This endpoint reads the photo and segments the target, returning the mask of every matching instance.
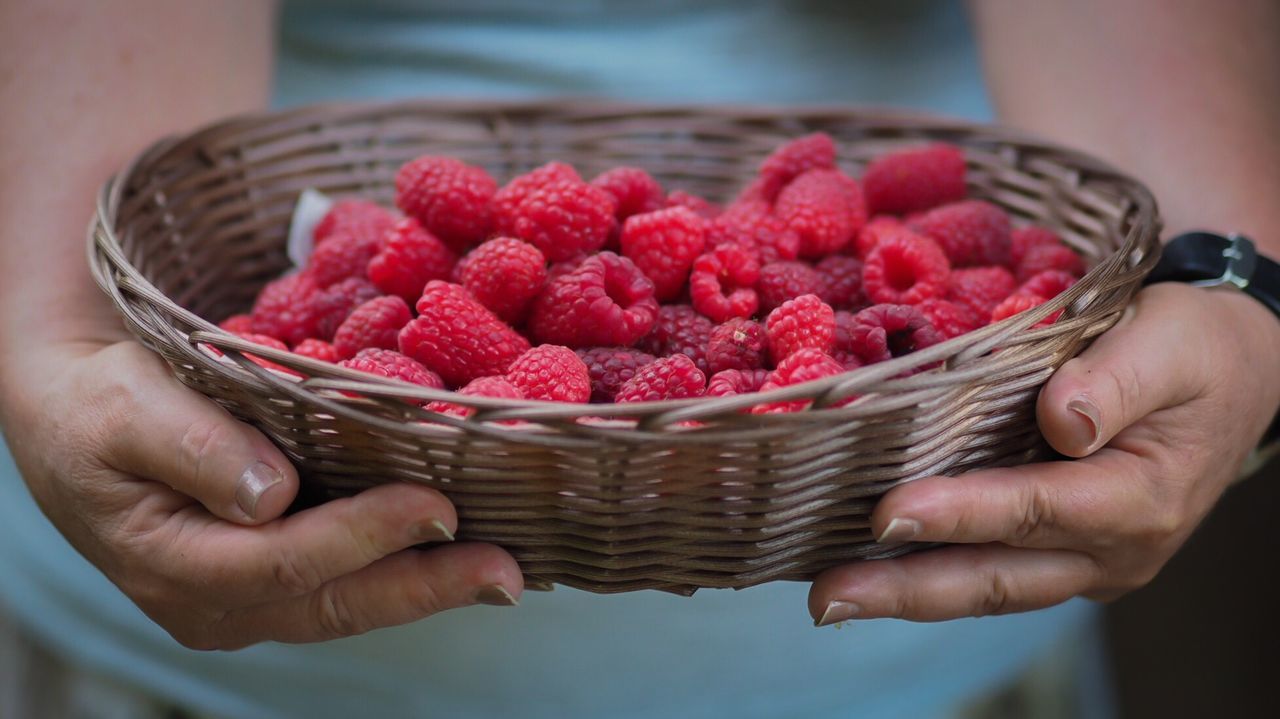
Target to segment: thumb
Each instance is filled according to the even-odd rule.
[[[1052,448],[1071,457],[1085,457],[1103,446],[1125,428],[1153,412],[1191,400],[1206,386],[1206,376],[1199,344],[1204,341],[1197,317],[1203,312],[1198,294],[1202,291],[1185,285],[1161,284],[1143,290],[1114,327],[1096,339],[1085,352],[1064,364],[1041,390],[1036,408],[1039,427]]]

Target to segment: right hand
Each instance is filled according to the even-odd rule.
[[[450,542],[457,520],[453,506],[435,490],[405,483],[386,484],[282,518],[298,490],[297,472],[265,436],[175,380],[160,358],[133,341],[60,344],[25,354],[22,369],[4,368],[8,381],[2,416],[8,442],[33,496],[59,531],[148,615],[183,645],[197,649],[235,649],[263,641],[314,642],[363,633],[371,629],[407,623],[447,609],[479,603],[514,605],[524,588],[516,561],[500,548],[482,544],[448,544],[424,550],[412,548],[423,542]]]

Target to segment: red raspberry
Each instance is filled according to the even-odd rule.
[[[1017,266],[1015,274],[1019,282],[1025,282],[1034,276],[1047,270],[1059,270],[1077,277],[1083,276],[1085,269],[1084,262],[1081,257],[1068,247],[1064,245],[1038,245],[1027,249],[1021,261]]]
[[[577,270],[587,258],[591,256],[585,253],[581,253],[573,257],[550,265],[547,272],[547,282],[555,280],[562,276]]]
[[[722,322],[732,317],[749,317],[755,314],[759,301],[754,285],[759,280],[760,268],[759,261],[752,252],[740,246],[724,245],[698,257],[694,263],[689,285],[690,295],[694,308],[714,321]]]
[[[797,177],[813,169],[834,169],[836,152],[835,143],[827,133],[817,132],[794,139],[776,148],[763,162],[759,171],[760,184],[759,189],[760,195],[766,200],[772,202],[778,197],[779,193]]]
[[[832,357],[815,348],[804,348],[792,354],[780,362],[775,370],[769,374],[759,391],[766,392],[840,374],[846,371],[843,365]],[[758,405],[752,408],[752,413],[763,414],[802,411],[813,403],[809,400],[794,400]]]
[[[218,324],[220,328],[230,333],[235,334],[248,333],[253,332],[253,316],[246,314],[237,314],[227,318]]]
[[[1010,256],[1010,221],[1005,211],[999,207],[981,200],[967,200],[941,206],[929,211],[912,222],[913,228],[938,243],[942,248],[953,266],[978,266],[1007,264]]]
[[[865,222],[866,218],[861,192],[855,183],[837,170],[811,170],[793,180],[778,196],[774,209],[775,214],[799,236],[799,252],[802,257],[816,258],[837,252],[845,246]]]
[[[334,334],[333,345],[340,359],[350,358],[362,350],[368,348],[394,349],[398,347],[398,333],[412,318],[410,308],[400,296],[389,295],[374,298],[358,306],[342,323]]]
[[[317,292],[303,300],[303,309],[314,317],[314,332],[312,336],[327,341],[331,341],[338,328],[355,309],[364,303],[380,295],[379,290],[367,280],[361,277],[352,277]]]
[[[578,356],[587,366],[592,386],[591,401],[599,403],[613,402],[616,394],[621,385],[632,377],[639,368],[656,360],[653,355],[634,349],[618,347],[597,347],[576,350]]]
[[[645,169],[623,166],[611,169],[595,177],[590,184],[600,188],[607,192],[615,199],[615,219],[621,223],[631,216],[655,211],[664,208],[666,199],[665,192],[659,183]]]
[[[366,269],[370,261],[381,249],[383,241],[381,237],[371,238],[348,234],[335,234],[331,235],[315,249],[308,261],[306,270],[321,288],[326,287],[346,279],[355,277],[366,278]]]
[[[552,262],[564,260],[583,252],[594,252],[603,246],[615,224],[612,197],[604,191],[580,181],[559,179],[532,191],[514,211],[509,235],[534,245]]]
[[[770,374],[769,370],[759,369],[744,370],[732,369],[726,369],[716,373],[709,379],[705,397],[721,397],[734,396],[757,392],[764,384]]]
[[[1016,294],[1025,294],[1036,295],[1047,298],[1052,298],[1072,287],[1077,282],[1077,278],[1069,273],[1058,270],[1046,270],[1031,277],[1016,290]]]
[[[245,333],[234,332],[238,337],[263,346],[283,351],[289,351],[287,346],[279,340],[271,336],[249,332]],[[292,369],[250,353],[244,353],[247,359],[263,368],[277,371],[300,378],[304,376]],[[207,344],[201,344],[219,357],[225,356],[223,352],[217,348]]]
[[[408,303],[415,302],[428,281],[448,278],[457,260],[456,255],[444,243],[429,232],[415,218],[406,218],[394,224],[385,237],[385,243],[367,265],[367,275],[382,292],[399,296]]]
[[[570,348],[556,345],[540,345],[525,352],[513,362],[506,376],[511,383],[520,389],[527,399],[576,403],[585,403],[589,401],[592,391],[592,383],[588,367]]]
[[[1016,282],[1012,274],[1003,267],[980,267],[953,270],[949,279],[949,286],[946,299],[970,309],[977,319],[989,317],[996,306],[1016,290]]]
[[[866,258],[863,274],[863,288],[872,303],[914,304],[932,297],[940,297],[945,294],[951,269],[945,254],[933,241],[904,230],[881,240]]]
[[[514,325],[523,321],[530,305],[543,288],[547,275],[545,258],[539,250],[530,244],[509,238],[496,238],[482,244],[473,250],[464,258],[459,275],[460,283],[484,305],[505,321]]]
[[[795,261],[769,263],[762,267],[756,286],[761,310],[766,313],[771,311],[785,302],[805,294],[819,294],[823,289],[824,285],[822,277],[815,269],[806,263]]]
[[[866,304],[862,286],[863,263],[856,258],[842,255],[832,255],[824,258],[816,264],[815,269],[821,281],[817,295],[834,308],[843,309],[856,309]]]
[[[615,403],[641,402],[699,397],[704,394],[706,386],[706,376],[687,356],[680,354],[671,356],[658,359],[638,369],[632,378],[623,383],[615,397]]]
[[[915,305],[934,328],[938,330],[944,340],[953,338],[973,330],[982,325],[969,308],[944,299],[932,298]]]
[[[659,309],[655,323],[650,333],[639,341],[638,348],[659,358],[680,354],[690,357],[700,369],[706,370],[705,351],[715,324],[688,305],[664,305]]]
[[[668,302],[681,294],[694,260],[703,252],[707,222],[687,208],[677,207],[632,216],[626,220],[621,233],[621,253],[630,259],[654,283],[656,299]]]
[[[425,229],[437,237],[458,254],[482,240],[490,229],[492,217],[491,203],[497,190],[496,182],[482,167],[468,165],[452,157],[422,156],[401,166],[395,177],[395,204],[407,214],[417,219]]]
[[[768,357],[768,339],[765,328],[757,322],[743,318],[733,318],[714,328],[709,336],[705,351],[707,372],[714,373],[727,369],[752,370],[764,367]]]
[[[939,143],[924,147],[902,150],[874,159],[867,167],[861,180],[869,210],[874,213],[902,214],[929,209],[938,205],[963,199],[966,193],[965,178],[965,159],[963,150],[953,145]]]
[[[494,233],[501,235],[513,235],[517,208],[535,191],[549,184],[563,180],[582,181],[574,167],[561,162],[553,161],[524,174],[516,176],[496,193],[493,198]]]
[[[865,364],[883,361],[934,345],[942,341],[944,337],[928,320],[918,307],[907,305],[877,304],[854,314],[854,324],[850,331],[848,351],[857,356]]]
[[[1049,300],[1039,295],[1027,293],[1017,293],[1010,296],[993,310],[991,317],[992,324],[998,322],[1045,303]],[[1059,310],[1037,323],[1034,327],[1043,327],[1053,324],[1061,315],[1063,311]]]
[[[896,235],[905,229],[903,222],[894,216],[882,215],[870,219],[857,234],[854,242],[855,252],[858,257],[865,259],[879,242],[884,237]]]
[[[548,283],[542,294],[534,301],[529,320],[530,333],[540,343],[576,347],[632,345],[652,329],[658,310],[652,282],[642,274],[632,261],[611,252],[603,252],[588,258],[575,270]]]
[[[798,350],[808,347],[814,348],[829,354],[834,348],[835,319],[833,309],[815,295],[808,294],[787,302],[768,314],[766,326],[770,351],[775,362],[780,362]]]
[[[461,386],[478,377],[505,374],[513,361],[530,347],[529,342],[477,301],[465,288],[437,280],[428,283],[416,306],[419,316],[400,330],[398,341],[401,352],[417,360],[437,373],[452,386]]]
[[[755,251],[763,263],[795,260],[799,253],[800,239],[798,234],[789,228],[784,221],[773,215],[769,205],[761,201],[757,203],[742,203],[733,205],[711,223],[707,232],[707,248],[714,249],[726,244],[737,244]]]
[[[1033,247],[1045,245],[1054,246],[1062,245],[1062,241],[1056,233],[1046,228],[1037,226],[1030,226],[1019,228],[1014,228],[1011,232],[1011,241],[1010,254],[1008,264],[1013,268],[1020,264],[1027,251]]]
[[[834,349],[830,354],[835,359],[847,370],[853,370],[863,365],[862,360],[853,350],[851,337],[857,322],[853,313],[846,311],[835,311],[834,316],[835,321],[834,340]]]
[[[720,209],[716,205],[701,197],[682,190],[676,190],[669,193],[665,201],[664,207],[668,208],[679,207],[684,207],[692,211],[705,219],[712,220],[720,214]]]
[[[333,345],[327,342],[313,338],[309,338],[304,340],[292,349],[293,353],[330,363],[337,363],[341,358]]]
[[[525,399],[522,391],[503,376],[487,376],[474,379],[455,392],[463,396],[479,396],[502,399]],[[434,401],[426,404],[425,409],[432,411],[463,418],[474,415],[475,409],[444,401]]]
[[[439,375],[415,360],[396,351],[379,348],[365,348],[352,358],[343,360],[337,365],[379,376],[437,389],[443,389],[444,385]]]
[[[380,239],[398,219],[395,214],[375,203],[367,200],[342,200],[335,203],[315,226],[313,230],[313,242],[316,247],[330,236],[345,234],[368,240]]]
[[[316,317],[310,306],[305,301],[320,290],[314,279],[308,273],[296,273],[270,282],[260,291],[251,312],[253,332],[271,336],[290,344],[296,344],[307,338],[315,335]]]

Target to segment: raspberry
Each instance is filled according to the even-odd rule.
[[[865,260],[863,275],[863,288],[872,303],[914,304],[932,297],[940,297],[946,294],[950,265],[945,255],[935,242],[905,230],[881,239]]]
[[[615,223],[612,197],[603,190],[580,181],[570,180],[557,180],[533,190],[515,210],[508,235],[535,245],[551,262],[563,260],[582,252],[594,252],[604,245]]]
[[[303,309],[314,317],[314,330],[312,336],[327,341],[332,340],[338,328],[355,309],[364,303],[380,295],[379,290],[367,280],[361,277],[352,277],[317,292],[303,300]]]
[[[479,396],[503,399],[525,399],[523,392],[503,376],[487,376],[474,379],[458,390],[457,394],[464,396]],[[434,401],[426,404],[424,409],[458,417],[468,417],[474,414],[475,409],[449,402],[441,401]]]
[[[870,163],[863,174],[862,185],[869,210],[875,213],[902,214],[929,209],[938,205],[963,199],[966,193],[964,152],[958,147],[943,143],[939,143],[920,148],[907,149],[881,156]]]
[[[636,265],[654,284],[656,298],[660,301],[667,301],[680,296],[694,261],[703,252],[707,222],[687,208],[677,207],[632,216],[626,220],[621,233],[621,253],[632,260]]]
[[[842,364],[827,354],[815,348],[804,348],[792,354],[780,362],[775,370],[769,374],[759,391],[765,392],[844,373],[845,369]],[[753,407],[751,412],[759,414],[802,411],[812,404],[811,400],[795,400],[791,401],[767,403]]]
[[[863,365],[861,358],[853,351],[851,338],[853,329],[857,323],[853,313],[846,311],[835,311],[834,316],[835,323],[834,338],[834,349],[830,354],[835,359],[847,370],[855,369]]]
[[[958,268],[951,273],[946,299],[970,309],[977,319],[989,317],[996,306],[1016,290],[1016,282],[1012,274],[1003,267]]]
[[[334,334],[333,345],[340,359],[350,358],[365,348],[397,349],[399,332],[412,318],[410,308],[400,296],[388,295],[374,298],[360,305],[344,320]]]
[[[591,401],[599,403],[613,402],[616,394],[621,385],[633,376],[638,368],[654,361],[654,356],[638,350],[619,347],[597,347],[576,350],[578,356],[587,366],[592,385]]]
[[[365,348],[352,358],[343,360],[337,365],[379,376],[437,389],[444,389],[444,384],[438,375],[417,361],[396,351],[379,348]]]
[[[648,333],[653,326],[658,310],[653,283],[641,273],[632,261],[611,252],[603,252],[585,259],[577,269],[550,282],[534,302],[530,315],[529,326],[532,336],[540,343],[565,345],[571,347],[609,346],[629,346]]]
[[[996,307],[992,312],[991,319],[992,324],[998,322],[1047,302],[1047,298],[1038,295],[1027,293],[1017,293],[1010,296]],[[1059,310],[1037,323],[1034,327],[1043,327],[1053,324],[1061,315],[1063,311]]]
[[[856,258],[842,255],[832,255],[824,258],[816,264],[815,269],[821,281],[817,294],[826,303],[837,309],[855,309],[865,305],[865,298],[862,287],[863,263]]]
[[[665,192],[659,183],[645,170],[634,167],[621,166],[611,169],[595,177],[590,184],[600,188],[609,193],[615,200],[615,218],[620,224],[631,216],[651,212],[661,209],[665,206]]]
[[[808,347],[814,348],[829,354],[834,348],[835,319],[833,310],[815,295],[808,294],[787,302],[770,313],[765,321],[770,351],[775,362],[780,362],[798,350]]]
[[[640,402],[699,397],[705,393],[706,378],[703,372],[686,356],[681,353],[671,356],[658,359],[638,369],[632,378],[623,383],[615,397],[616,403]]]
[[[313,242],[317,247],[330,236],[344,234],[351,235],[368,240],[381,238],[397,220],[396,215],[377,204],[366,200],[342,200],[335,203],[315,226],[313,230]]]
[[[799,254],[803,257],[816,258],[839,251],[847,244],[866,219],[861,193],[856,184],[837,170],[811,170],[793,180],[778,196],[774,209],[776,215],[799,236]]]
[[[668,194],[664,204],[665,208],[684,207],[691,210],[696,214],[710,221],[720,214],[720,210],[716,205],[701,197],[682,190],[675,190]]]
[[[934,345],[942,341],[944,337],[928,320],[919,308],[911,305],[877,304],[856,313],[853,318],[854,322],[849,334],[849,347],[845,349],[855,355],[865,364],[883,361]]]
[[[1060,270],[1077,277],[1083,276],[1085,269],[1083,259],[1066,245],[1038,245],[1027,249],[1021,261],[1016,267],[1015,274],[1019,282],[1024,282],[1036,275],[1047,270]]]
[[[899,234],[905,227],[897,217],[882,215],[870,219],[861,229],[856,236],[854,243],[856,255],[861,258],[866,258],[879,242],[885,237]]]
[[[1010,223],[1008,215],[999,207],[981,200],[968,200],[941,206],[927,212],[912,223],[915,230],[939,243],[953,266],[1002,265],[1008,263],[1010,255]]]
[[[764,327],[757,322],[742,318],[733,318],[714,328],[709,336],[705,351],[707,372],[714,373],[727,369],[752,370],[764,367],[768,354],[768,338]]]
[[[930,323],[941,335],[944,340],[953,338],[982,326],[969,308],[944,299],[932,298],[924,301],[916,306]]]
[[[304,301],[320,290],[315,281],[307,272],[286,276],[268,283],[259,293],[251,312],[253,333],[271,336],[290,344],[296,344],[315,334],[316,315]]]
[[[547,281],[549,282],[577,270],[590,255],[583,252],[568,259],[550,265],[547,272]]]
[[[789,261],[766,264],[762,267],[755,287],[758,295],[761,310],[767,313],[789,300],[807,294],[819,294],[824,286],[822,276],[812,267],[802,262]]]
[[[482,244],[465,256],[459,275],[460,283],[484,305],[505,321],[513,325],[521,322],[534,298],[541,292],[547,276],[545,258],[539,250],[530,244],[509,238],[496,238]]]
[[[705,351],[715,324],[688,305],[664,305],[659,310],[651,332],[639,341],[638,348],[659,358],[680,354],[686,355],[701,369],[706,370]]]
[[[313,338],[309,338],[304,340],[292,349],[293,353],[330,363],[337,363],[341,358],[333,345],[327,342]]]
[[[827,133],[817,132],[794,139],[776,148],[762,163],[759,170],[760,185],[759,192],[764,199],[771,202],[777,198],[780,192],[796,178],[809,170],[835,168],[836,145]]]
[[[334,233],[315,249],[308,261],[306,270],[321,288],[326,287],[346,279],[355,277],[366,278],[366,269],[370,261],[380,251],[383,241],[381,237],[368,238],[350,234],[340,234]]]
[[[427,284],[416,306],[419,316],[401,329],[398,339],[400,350],[437,373],[452,386],[461,386],[478,377],[505,374],[513,361],[530,347],[529,342],[494,315],[462,287],[434,279]]]
[[[561,162],[553,161],[524,174],[515,177],[496,193],[493,198],[493,229],[496,234],[510,236],[514,231],[516,210],[530,194],[546,185],[562,180],[582,181],[575,168]]]
[[[1062,244],[1061,240],[1057,234],[1051,230],[1037,226],[1030,226],[1021,228],[1016,228],[1011,231],[1011,245],[1008,263],[1012,268],[1020,264],[1027,251],[1033,247],[1044,245],[1057,246]]]
[[[452,157],[423,156],[402,165],[395,177],[395,204],[407,214],[417,219],[425,229],[444,242],[454,251],[460,253],[483,239],[490,228],[492,217],[491,203],[497,190],[496,182],[483,168],[468,165]]]
[[[1017,288],[1016,294],[1025,294],[1036,295],[1046,298],[1052,298],[1072,287],[1077,282],[1077,278],[1069,273],[1058,270],[1047,270],[1034,275]]]
[[[774,216],[769,205],[761,201],[757,203],[743,203],[733,205],[713,221],[707,229],[707,248],[714,249],[726,244],[737,244],[755,251],[763,263],[794,260],[799,256],[800,237],[779,218]]]
[[[234,332],[238,337],[263,346],[283,351],[288,351],[288,347],[278,339],[271,336],[249,332],[242,333]],[[263,368],[278,371],[299,378],[303,376],[296,371],[287,367],[250,353],[243,354],[247,359]],[[221,358],[225,354],[217,348],[206,344],[201,344]]]
[[[757,392],[764,384],[770,374],[769,370],[759,369],[744,370],[732,369],[726,369],[716,373],[709,379],[705,397],[722,397],[733,396]]]
[[[587,403],[593,390],[589,369],[573,350],[559,345],[541,345],[525,352],[513,362],[506,376],[511,383],[520,389],[527,399],[577,403]]]
[[[749,317],[756,313],[759,302],[754,286],[759,278],[760,268],[758,260],[749,250],[737,245],[724,245],[695,259],[689,283],[690,296],[695,309],[718,323],[733,317]]]
[[[385,243],[367,265],[367,275],[382,292],[399,296],[409,304],[416,301],[428,281],[449,278],[457,259],[455,254],[440,240],[428,231],[414,218],[406,218],[394,224],[385,236]]]
[[[235,334],[245,333],[253,331],[253,316],[246,314],[237,314],[227,318],[218,324],[220,328],[230,333]]]

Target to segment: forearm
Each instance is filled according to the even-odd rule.
[[[1280,5],[1271,0],[1125,0],[1119,3],[1108,0],[976,0],[972,8],[989,86],[1001,121],[1100,156],[1147,183],[1156,195],[1169,233],[1198,228],[1245,232],[1271,254],[1280,257],[1280,49]]]

